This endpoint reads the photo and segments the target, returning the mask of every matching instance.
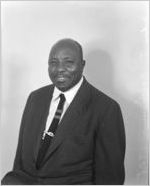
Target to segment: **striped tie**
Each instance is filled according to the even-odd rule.
[[[50,126],[48,130],[49,131],[44,132],[42,139],[41,146],[39,150],[37,159],[36,163],[36,167],[38,170],[41,166],[42,160],[43,160],[46,153],[53,137],[55,136],[56,130],[58,126],[58,124],[60,120],[63,110],[63,107],[65,102],[65,98],[64,94],[60,94],[60,100],[56,111],[54,117]]]

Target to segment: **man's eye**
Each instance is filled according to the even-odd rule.
[[[50,64],[54,64],[53,65],[57,63],[57,61],[50,61]]]
[[[73,64],[73,61],[69,60],[65,62],[68,64]]]

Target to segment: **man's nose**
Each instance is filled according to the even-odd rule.
[[[63,63],[59,63],[58,67],[57,65],[57,70],[58,72],[62,72],[65,71],[65,67]]]

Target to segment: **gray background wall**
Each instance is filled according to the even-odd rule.
[[[82,44],[86,61],[86,67],[84,73],[88,80],[99,89],[115,99],[120,103],[122,110],[125,124],[127,145],[125,162],[126,172],[126,177],[125,184],[148,184],[148,85],[148,2],[140,1],[62,1],[58,2],[46,1],[11,1],[1,1],[2,17],[2,45],[1,84],[1,142],[1,177],[12,168],[14,158],[17,144],[20,122],[25,103],[29,93],[33,90],[50,83],[47,71],[47,63],[50,47],[59,39],[66,37],[74,38]]]

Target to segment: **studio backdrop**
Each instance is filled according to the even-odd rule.
[[[84,57],[86,64],[84,74],[88,81],[99,89],[119,102],[122,110],[125,125],[126,135],[126,150],[125,163],[126,175],[125,184],[148,184],[148,88],[148,26],[148,1],[54,1],[2,1],[1,4],[1,38],[2,40],[1,45],[2,49],[1,53],[2,57],[1,70],[1,106],[1,177],[12,169],[18,138],[20,124],[22,115],[27,98],[30,92],[36,89],[51,83],[48,74],[48,57],[51,46],[58,40],[64,38],[71,38],[77,40],[83,47]]]

